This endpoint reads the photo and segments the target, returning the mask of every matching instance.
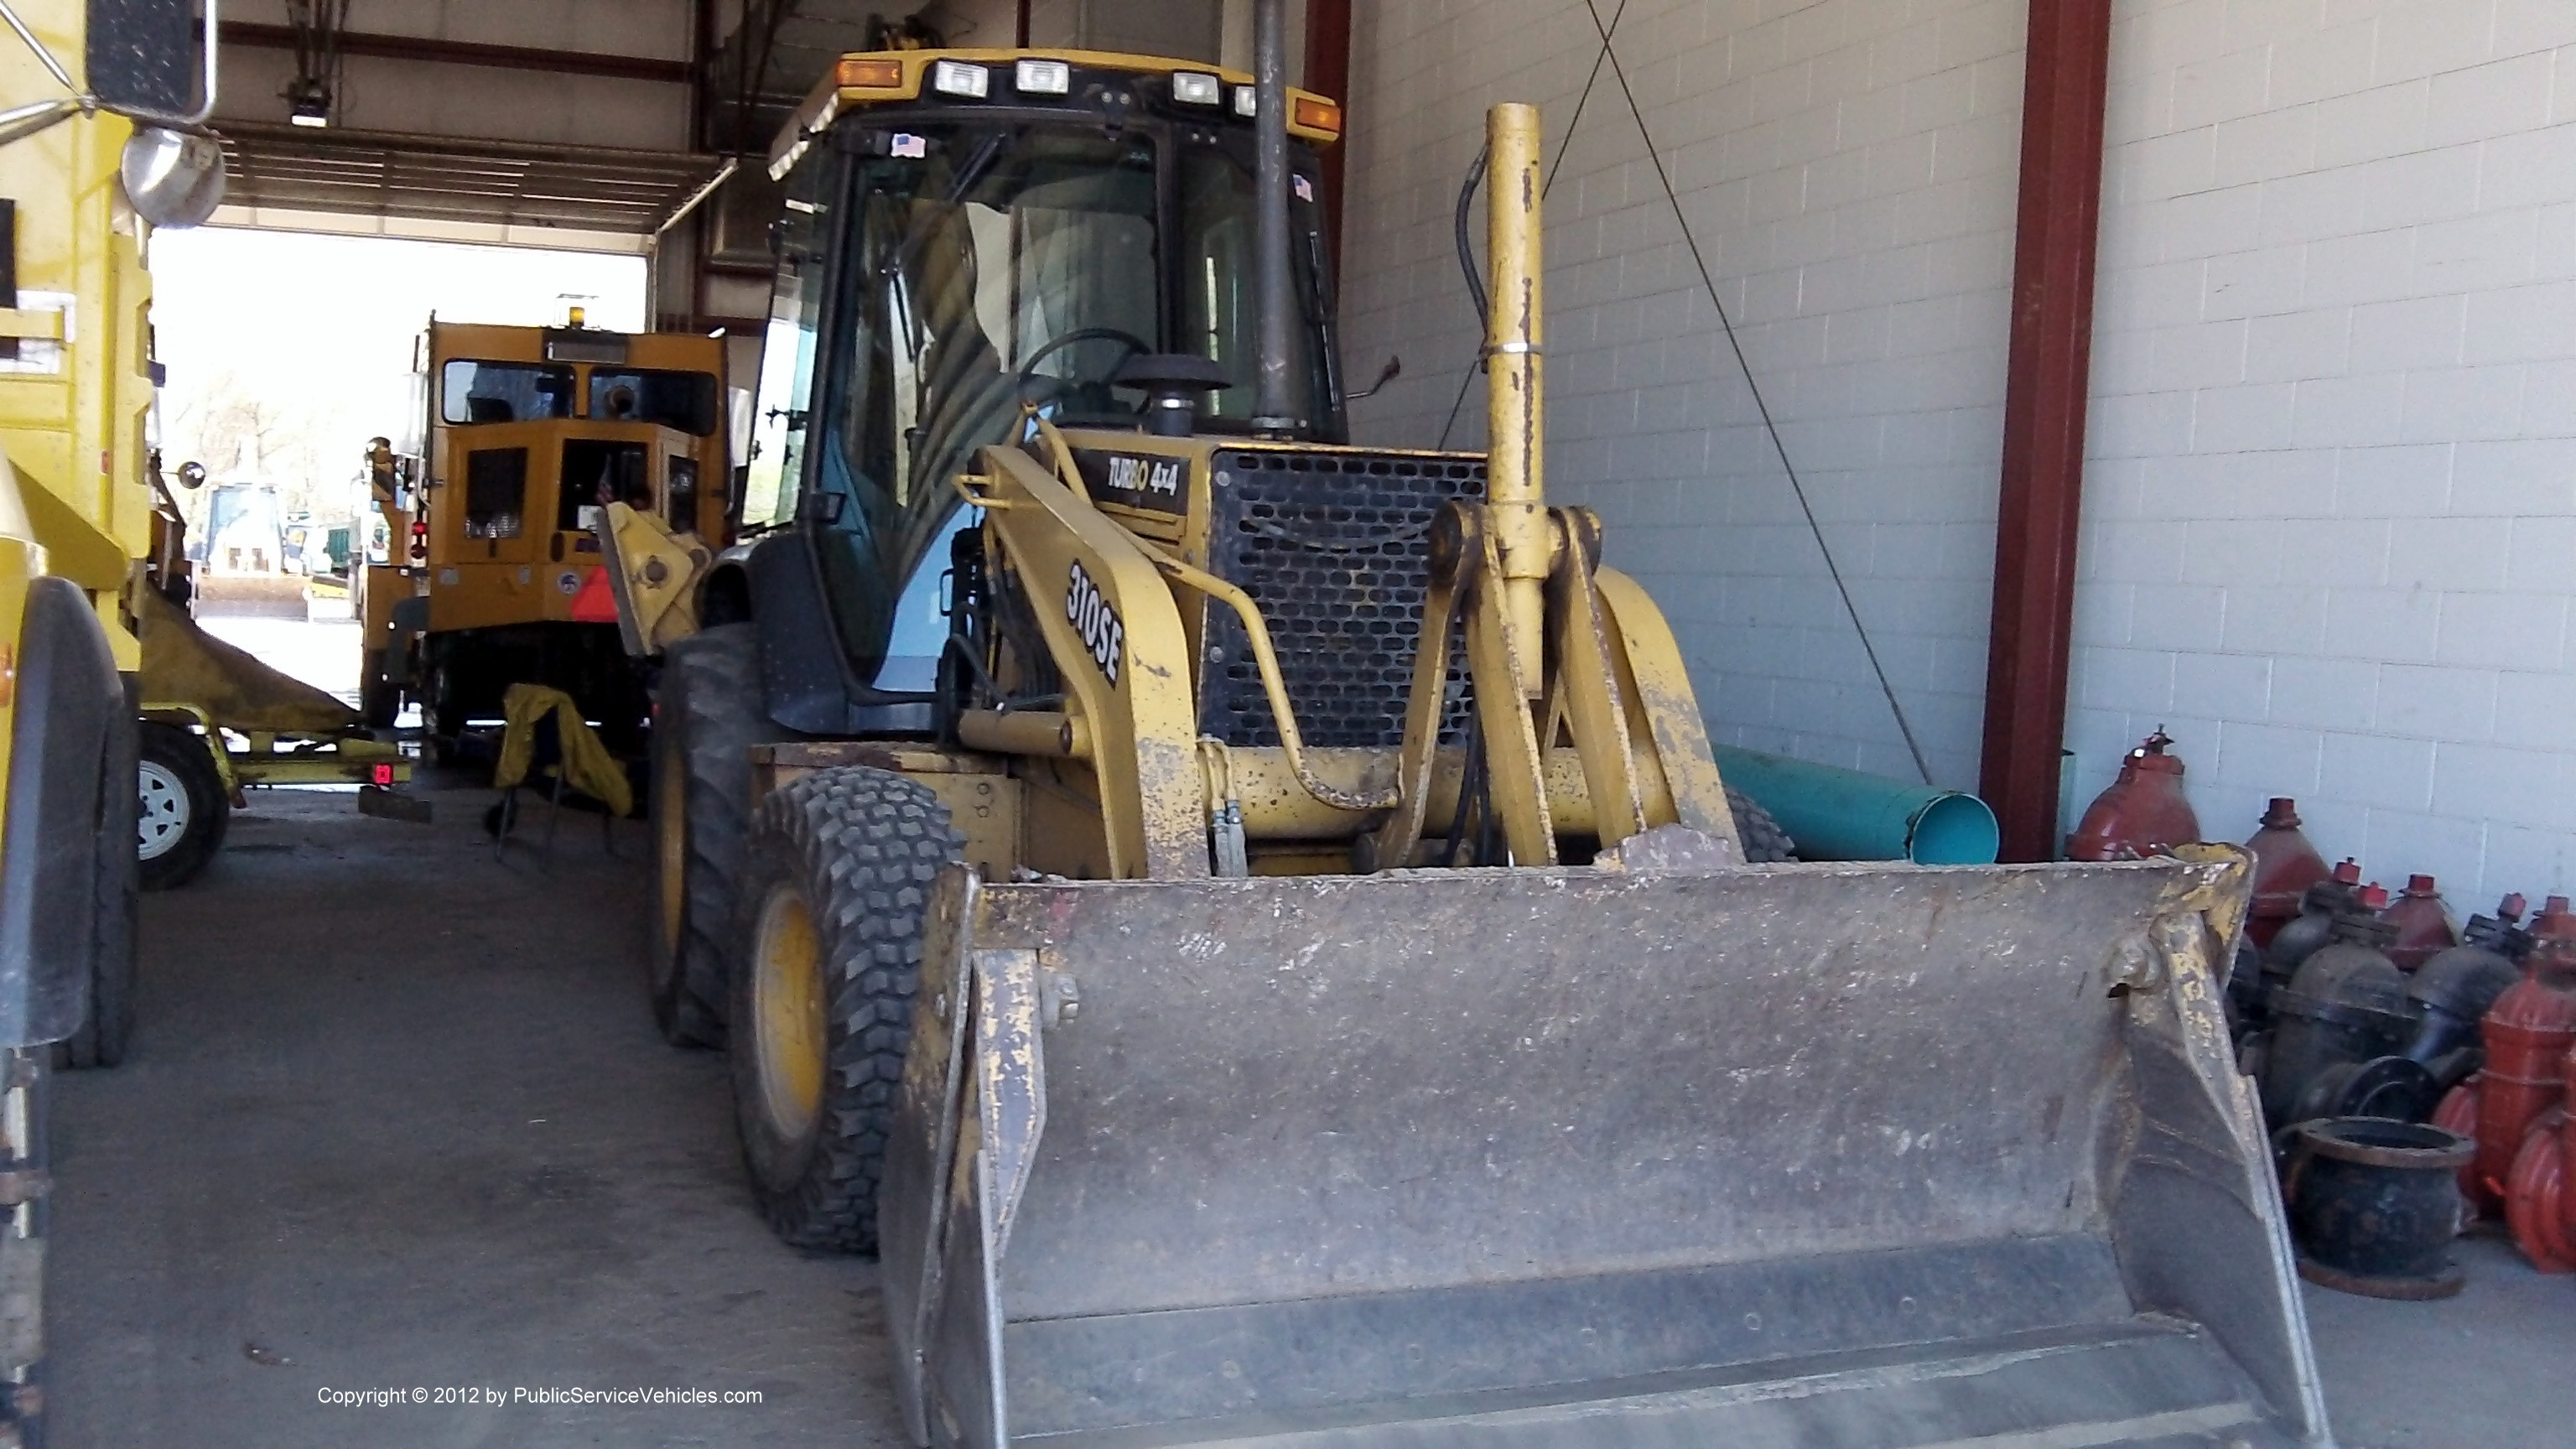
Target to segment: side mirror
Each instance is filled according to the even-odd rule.
[[[121,113],[168,117],[183,116],[195,110],[198,61],[195,6],[188,0],[88,0],[84,65],[87,82],[104,106]],[[209,15],[205,28],[209,39],[216,33],[217,20]]]
[[[155,228],[185,228],[204,223],[220,203],[225,193],[224,161],[219,143],[208,137],[157,126],[139,126],[130,136],[121,159],[120,176],[133,209]]]
[[[181,465],[178,471],[178,479],[182,486],[192,491],[202,487],[207,480],[207,471],[200,462],[190,461]]]
[[[1401,356],[1390,356],[1374,382],[1367,389],[1345,393],[1345,401],[1355,401],[1373,396],[1402,374]]]

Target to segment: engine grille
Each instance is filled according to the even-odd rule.
[[[1212,570],[1248,592],[1262,609],[1305,743],[1311,746],[1389,749],[1399,747],[1427,589],[1429,528],[1443,502],[1483,496],[1484,461],[1361,453],[1226,450],[1215,456]],[[1243,628],[1230,609],[1210,608],[1211,659],[1202,679],[1200,730],[1236,747],[1276,746],[1281,739]],[[1453,664],[1441,736],[1452,742],[1462,739],[1470,707],[1464,671]]]

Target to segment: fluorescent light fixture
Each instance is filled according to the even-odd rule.
[[[1171,75],[1171,92],[1174,100],[1185,104],[1215,106],[1222,103],[1224,89],[1216,76],[1204,73],[1181,71]]]
[[[289,121],[296,126],[322,128],[330,125],[333,96],[327,85],[318,79],[299,77],[289,83],[280,95],[290,103]]]
[[[962,98],[983,99],[989,95],[990,73],[983,67],[958,61],[942,59],[936,62],[932,70],[932,87],[941,93]]]
[[[1070,88],[1070,68],[1068,63],[1059,60],[1021,59],[1015,65],[1015,88],[1022,94],[1067,95]]]
[[[1247,85],[1234,87],[1233,107],[1236,114],[1250,118],[1256,114],[1256,93],[1254,87]]]

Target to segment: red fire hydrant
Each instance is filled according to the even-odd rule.
[[[2505,1214],[2515,1242],[2541,1273],[2562,1273],[2576,1270],[2576,1196],[2565,1191],[2568,1164],[2576,1159],[2576,1121],[2571,1121],[2565,1105],[2571,1085],[2576,1083],[2576,1050],[2562,1057],[2561,1104],[2540,1114],[2526,1133],[2506,1185]]]
[[[2257,949],[2267,948],[2282,926],[2299,915],[2302,895],[2311,885],[2329,878],[2329,867],[2300,829],[2302,823],[2291,797],[2271,797],[2259,831],[2245,845],[2254,858],[2253,898],[2245,931]]]
[[[2506,1205],[2509,1181],[2526,1135],[2542,1115],[2561,1105],[2565,1094],[2564,1060],[2576,1037],[2576,998],[2567,988],[2576,982],[2576,917],[2561,909],[2543,914],[2534,931],[2539,943],[2525,965],[2523,978],[2499,997],[2481,1024],[2485,1058],[2480,1074],[2450,1093],[2437,1111],[2434,1124],[2475,1137],[2478,1155],[2463,1172],[2462,1190],[2473,1210],[2487,1215]]]
[[[2174,742],[2160,728],[2127,755],[2116,781],[2094,800],[2067,841],[2067,856],[2076,861],[2102,861],[2145,858],[2202,839],[2199,823],[2182,790],[2183,761],[2165,751]]]
[[[2458,943],[2459,937],[2451,923],[2446,907],[2432,875],[2412,874],[2402,894],[2381,913],[2381,918],[2397,927],[2397,937],[2386,953],[2401,971],[2412,973],[2438,952]]]

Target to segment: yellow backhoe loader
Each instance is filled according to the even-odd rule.
[[[1757,862],[1717,770],[1672,632],[1640,587],[1602,564],[1597,520],[1544,498],[1537,115],[1505,106],[1492,119],[1491,455],[1432,454],[1347,445],[1315,188],[1338,108],[1282,84],[1277,4],[1261,6],[1260,79],[1173,62],[1081,53],[922,51],[846,56],[773,156],[788,198],[742,529],[694,583],[699,632],[669,648],[657,720],[657,1012],[676,1039],[729,1039],[745,1161],[762,1210],[791,1244],[878,1252],[906,1427],[922,1445],[2326,1445],[2327,1432],[2259,1119],[2229,1056],[2215,978],[2247,900],[2242,857],[1964,869]]]

